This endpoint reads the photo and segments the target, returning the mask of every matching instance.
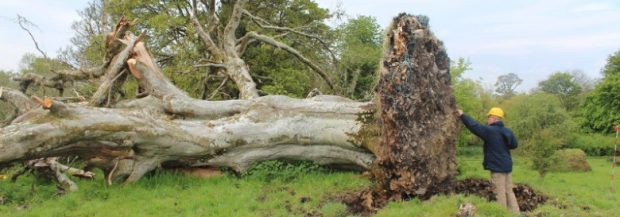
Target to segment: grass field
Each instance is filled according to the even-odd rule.
[[[39,180],[32,176],[21,176],[17,183],[12,183],[8,180],[0,181],[0,216],[309,216],[350,216],[345,206],[336,199],[345,192],[358,190],[371,184],[367,179],[354,172],[334,172],[307,164],[294,166],[275,162],[270,162],[256,168],[248,175],[241,177],[229,174],[225,176],[206,179],[185,176],[169,171],[159,171],[142,179],[137,183],[126,186],[105,186],[100,173],[95,181],[77,181],[80,187],[80,191],[64,195],[56,195],[55,185],[44,180]],[[620,193],[611,194],[609,190],[610,164],[605,158],[589,158],[593,172],[571,173],[551,173],[541,180],[537,173],[527,168],[524,159],[516,158],[513,176],[516,182],[526,183],[547,194],[552,198],[547,204],[529,214],[542,214],[546,216],[620,216]],[[478,209],[477,216],[512,216],[508,212],[494,203],[478,197],[458,195],[443,195],[424,201],[415,200],[389,203],[377,216],[454,216],[460,203],[467,202],[473,203]],[[459,178],[472,177],[488,178],[489,174],[481,168],[481,157],[459,157],[460,173]]]

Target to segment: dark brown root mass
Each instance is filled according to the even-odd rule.
[[[384,207],[388,200],[376,200],[376,195],[374,196],[375,200],[369,200],[367,195],[374,192],[366,189],[365,191],[349,194],[348,196],[342,197],[342,202],[348,206],[348,211],[351,213],[360,214],[364,216],[369,216],[375,213],[380,208]],[[467,179],[456,182],[454,186],[445,192],[458,194],[479,196],[488,200],[489,201],[495,201],[496,199],[493,193],[491,184],[489,180],[473,178],[467,178]],[[524,212],[528,212],[547,202],[548,198],[549,197],[538,191],[526,184],[516,184],[513,188],[516,197],[521,211]]]

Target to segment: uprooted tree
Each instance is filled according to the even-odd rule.
[[[55,71],[56,75],[49,78],[26,75],[18,79],[26,89],[31,84],[59,87],[76,80],[99,78],[99,88],[88,100],[81,102],[64,102],[57,99],[30,97],[19,91],[6,88],[0,89],[0,99],[17,107],[17,117],[0,130],[0,164],[50,157],[78,156],[103,170],[108,180],[123,180],[127,183],[136,181],[148,172],[160,167],[226,166],[241,173],[255,162],[276,159],[309,160],[320,164],[369,169],[377,181],[377,188],[360,194],[364,202],[373,208],[380,199],[399,199],[405,196],[429,197],[433,194],[446,191],[454,179],[456,171],[455,141],[458,128],[455,101],[450,87],[449,60],[441,42],[435,38],[428,28],[425,17],[420,18],[403,14],[395,18],[387,36],[385,52],[374,100],[367,102],[357,102],[340,96],[319,95],[303,99],[296,99],[284,96],[259,96],[248,67],[240,56],[248,42],[257,40],[285,50],[312,68],[331,86],[324,71],[293,48],[252,31],[237,39],[235,31],[241,19],[245,17],[262,22],[259,18],[244,10],[244,0],[238,0],[219,38],[215,41],[192,12],[191,21],[208,50],[210,61],[209,66],[217,68],[235,83],[239,91],[239,100],[211,101],[194,99],[167,79],[145,45],[144,33],[135,36],[130,30],[134,22],[122,18],[112,32],[106,36],[106,61],[102,66],[89,69]],[[139,91],[136,99],[118,100],[118,92],[130,75],[138,81]],[[53,159],[44,162],[61,167]],[[202,1],[207,6],[214,1]]]

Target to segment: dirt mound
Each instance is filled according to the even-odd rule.
[[[348,206],[348,211],[351,213],[360,214],[363,216],[369,216],[385,205],[389,201],[385,198],[382,198],[371,190],[366,190],[349,194],[340,198],[342,202]],[[492,186],[489,180],[472,178],[467,179],[456,182],[451,191],[453,193],[468,195],[475,195],[485,198],[490,201],[496,200],[492,190]],[[548,197],[540,192],[525,184],[515,184],[513,190],[516,196],[521,211],[531,211],[547,201]],[[406,199],[409,197],[404,197],[402,198]]]
[[[353,193],[347,195],[342,198],[342,202],[347,205],[348,209],[347,210],[349,213],[360,214],[363,216],[369,216],[377,211],[381,208],[384,207],[387,202],[387,198],[382,195],[377,194],[373,189],[367,189],[362,191]]]
[[[468,195],[476,195],[485,198],[490,201],[496,200],[492,190],[492,186],[489,180],[469,178],[464,180],[458,181],[454,189],[455,194],[456,193]],[[516,184],[513,188],[518,203],[521,211],[529,211],[533,210],[541,204],[543,204],[547,201],[548,197],[545,195],[535,190],[531,187],[525,184]]]

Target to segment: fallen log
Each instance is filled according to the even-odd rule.
[[[249,91],[238,100],[220,101],[196,100],[175,86],[163,74],[141,39],[123,28],[122,43],[116,43],[115,54],[107,58],[113,63],[104,66],[103,85],[88,104],[59,102],[48,98],[35,100],[39,105],[16,118],[11,124],[0,129],[0,164],[33,159],[71,155],[91,160],[91,166],[103,168],[107,181],[122,180],[126,183],[134,182],[150,171],[163,166],[186,167],[225,166],[241,173],[253,163],[273,159],[308,160],[327,165],[371,170],[378,186],[360,194],[361,202],[372,211],[387,201],[413,197],[426,198],[445,191],[453,183],[456,172],[455,141],[458,128],[455,101],[450,88],[449,60],[441,42],[435,38],[424,22],[419,22],[417,17],[403,14],[395,18],[388,34],[387,46],[374,101],[358,102],[338,96],[319,95],[305,99],[295,99],[284,96],[257,96]],[[127,70],[137,81],[143,97],[117,102],[110,98],[111,89],[117,88],[115,77]]]

